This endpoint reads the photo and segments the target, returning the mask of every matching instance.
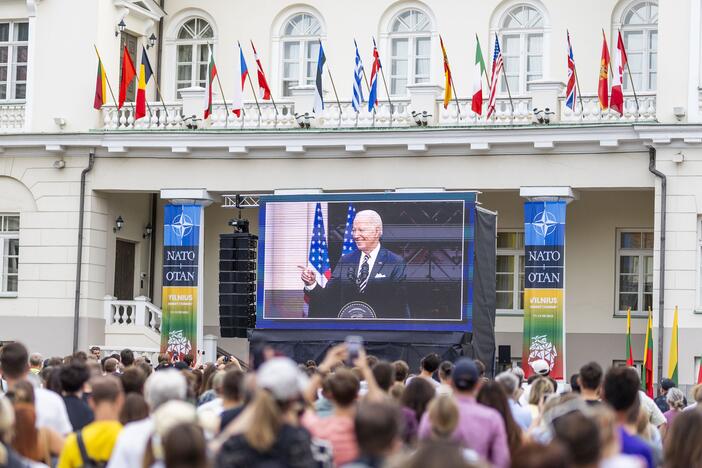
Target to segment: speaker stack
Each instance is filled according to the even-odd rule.
[[[220,234],[219,279],[219,309],[220,333],[222,337],[246,338],[248,329],[254,328],[256,323],[256,280],[257,236],[247,233]]]

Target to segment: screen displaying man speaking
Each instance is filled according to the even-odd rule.
[[[257,328],[341,328],[345,327],[395,329],[465,329],[472,310],[473,193],[441,194],[401,194],[278,196],[262,197],[259,225],[259,253],[257,305]]]

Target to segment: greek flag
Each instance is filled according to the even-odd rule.
[[[323,88],[322,78],[323,76],[323,69],[326,59],[322,45],[321,40],[319,43],[319,52],[317,64],[315,84],[316,90],[315,100],[313,108],[313,112],[317,114],[321,113],[324,109]]]
[[[362,82],[363,66],[356,41],[354,39],[355,51],[355,65],[354,72],[353,93],[352,104],[353,108],[356,112],[360,112],[362,102],[363,102]]]

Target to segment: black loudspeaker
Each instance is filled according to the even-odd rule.
[[[255,328],[256,320],[256,300],[257,236],[247,233],[220,234],[219,277],[219,311],[220,333],[222,337],[231,337],[246,338],[248,329]]]
[[[498,345],[498,364],[502,365],[503,364],[511,364],[511,345]]]

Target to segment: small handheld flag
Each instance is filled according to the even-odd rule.
[[[379,55],[376,44],[373,38],[373,62],[371,71],[370,84],[370,88],[368,104],[368,110],[369,112],[373,111],[378,102],[378,76],[381,69],[381,65]]]
[[[603,41],[602,46],[600,67],[598,85],[598,91],[599,105],[602,111],[609,107],[609,84],[608,80],[609,74],[609,66],[610,58],[605,34],[603,30]]]
[[[240,43],[237,43],[238,47],[238,57],[235,57],[234,64],[235,62],[235,81],[232,111],[239,118],[243,109],[243,91],[248,73],[247,66]]]
[[[478,37],[476,34],[476,43],[475,64],[473,80],[473,92],[471,105],[472,111],[479,115],[482,115],[483,98],[482,87],[482,76],[487,73]]]
[[[316,93],[314,105],[313,110],[314,113],[321,113],[324,109],[323,87],[323,83],[322,79],[323,75],[323,69],[326,59],[322,45],[321,40],[319,43],[319,52],[317,64],[315,84],[316,88]]]
[[[132,81],[136,76],[136,71],[132,60],[126,46],[125,46],[123,50],[119,97],[118,109],[122,108],[126,100],[127,90]]]
[[[487,118],[490,118],[491,115],[495,113],[495,107],[496,97],[499,79],[499,75],[504,65],[503,58],[501,51],[497,34],[495,34],[495,42],[492,67],[491,76],[491,81],[490,94],[488,103]]]
[[[357,44],[354,39],[355,51],[355,60],[354,75],[353,88],[352,107],[356,112],[360,112],[362,102],[364,101],[362,87],[363,64],[359,53]]]
[[[444,109],[447,109],[448,105],[452,98],[452,81],[451,72],[448,59],[446,50],[441,36],[439,36],[441,49],[442,50],[444,70],[445,80],[445,86],[443,104]]]
[[[566,106],[575,112],[577,98],[576,93],[577,89],[576,82],[576,73],[573,52],[569,32],[567,32],[568,54],[567,63],[568,71],[568,75],[566,91]]]
[[[267,82],[265,74],[263,70],[261,62],[259,58],[255,46],[251,40],[251,45],[254,53],[254,57],[257,65],[257,78],[259,89],[260,95],[263,100],[271,100],[272,96],[270,88]]]
[[[136,105],[135,120],[146,116],[146,109],[147,105],[146,94],[146,87],[153,74],[153,72],[147,53],[146,48],[143,48],[142,53],[138,83],[138,87],[136,101]]]

